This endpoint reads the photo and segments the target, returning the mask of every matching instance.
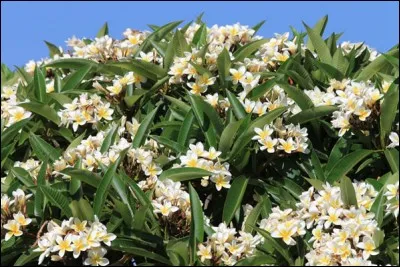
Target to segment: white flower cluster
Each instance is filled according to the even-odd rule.
[[[162,181],[157,181],[155,188],[154,195],[155,198],[152,202],[154,209],[154,213],[158,214],[159,212],[163,217],[168,217],[179,211],[180,215],[185,218],[189,223],[191,217],[190,202],[190,198],[188,193],[184,190],[182,190],[181,182],[175,182],[169,179]]]
[[[363,42],[353,43],[346,41],[342,43],[341,42],[340,46],[345,55],[349,54],[353,49],[356,50],[356,57],[358,57],[367,49],[370,55],[369,56],[369,61],[373,61],[374,60],[381,55],[374,49],[370,48],[369,46],[364,44]]]
[[[285,125],[282,123],[282,119],[277,119],[274,124],[265,125],[263,129],[259,128],[254,128],[256,135],[252,139],[258,141],[261,145],[260,150],[267,150],[268,153],[274,153],[278,150],[282,150],[286,153],[298,152],[305,153],[309,153],[308,146],[308,137],[307,128],[301,128],[299,124],[296,126],[293,124]]]
[[[108,258],[103,258],[107,251],[102,245],[101,243],[110,246],[112,241],[116,238],[116,235],[107,232],[106,226],[99,222],[97,216],[95,216],[95,222],[82,221],[77,218],[71,218],[62,222],[61,226],[54,221],[50,221],[47,225],[47,232],[38,240],[38,247],[33,251],[42,252],[39,258],[39,266],[45,258],[51,256],[51,261],[59,261],[63,259],[68,252],[72,252],[72,255],[76,260],[84,251],[86,256],[83,265],[104,266],[109,264]]]
[[[14,163],[14,167],[19,167],[27,171],[34,180],[36,180],[41,166],[41,162],[32,158],[31,158],[23,162],[17,161]]]
[[[5,194],[1,196],[1,223],[2,227],[1,232],[3,239],[3,228],[6,232],[4,238],[7,242],[12,236],[18,237],[23,235],[23,230],[33,221],[26,216],[26,201],[33,195],[31,194],[25,195],[24,190],[18,189],[12,192],[13,198],[12,200]]]
[[[371,116],[377,116],[376,105],[377,101],[381,99],[383,96],[382,92],[371,83],[357,82],[346,79],[339,81],[332,79],[326,93],[322,93],[317,87],[312,91],[305,91],[316,106],[327,105],[337,105],[341,110],[333,112],[333,120],[331,121],[334,128],[339,128],[339,136],[343,136],[355,124],[360,124],[366,121]],[[359,126],[362,131],[366,127]]]
[[[95,125],[103,119],[106,120],[112,120],[111,114],[113,114],[114,110],[110,108],[110,103],[104,103],[100,96],[94,94],[89,96],[85,93],[74,99],[72,103],[65,104],[63,105],[64,109],[56,113],[61,119],[61,125],[66,125],[67,128],[72,122],[73,131],[77,131],[78,127],[87,124],[91,124]]]
[[[251,100],[246,97],[247,93],[246,90],[240,93],[239,94],[239,100],[242,104],[246,112],[256,114],[259,116],[261,116],[267,113],[267,111],[271,111],[280,107],[287,107],[288,111],[283,115],[285,116],[291,114],[295,114],[301,111],[300,107],[294,102],[294,100],[288,97],[283,88],[278,85],[274,85],[272,89],[266,92],[263,97],[256,101]]]
[[[387,190],[384,195],[385,195],[387,199],[386,204],[386,211],[388,214],[391,213],[397,218],[399,213],[399,182],[398,180],[395,184],[391,184],[387,185]]]
[[[119,95],[125,86],[128,85],[135,84],[136,88],[141,88],[141,84],[146,82],[147,78],[140,75],[136,74],[133,72],[129,72],[123,76],[113,80],[113,85],[111,86],[107,86],[106,88],[109,93],[110,91],[110,95]]]
[[[230,188],[231,173],[229,171],[229,164],[225,162],[221,164],[218,156],[222,153],[218,151],[212,146],[208,151],[204,149],[204,145],[199,141],[196,145],[192,144],[189,145],[189,149],[186,154],[187,155],[180,156],[181,165],[174,165],[174,167],[194,167],[204,169],[213,173],[211,176],[207,176],[203,177],[201,183],[204,187],[208,186],[210,179],[215,185],[217,190],[220,191],[222,187],[226,188]]]
[[[6,86],[2,87],[1,98],[1,118],[6,121],[6,128],[17,122],[30,117],[32,113],[17,105],[21,103],[17,99],[17,95],[18,83],[11,86]],[[25,100],[28,101],[30,100]]]
[[[251,234],[240,230],[237,236],[237,229],[228,227],[225,223],[221,223],[218,227],[212,227],[214,233],[208,237],[207,241],[198,245],[198,250],[197,254],[200,258],[201,262],[205,262],[206,260],[210,260],[213,266],[218,265],[224,265],[233,266],[241,259],[252,256],[255,251],[256,246],[261,242],[261,237],[258,235],[254,236]]]
[[[270,233],[273,238],[281,238],[288,246],[297,244],[293,237],[305,235],[307,231],[311,231],[313,237],[307,242],[311,242],[313,249],[308,253],[305,256],[308,261],[306,265],[310,266],[321,265],[352,265],[360,262],[366,265],[371,265],[369,259],[371,255],[376,255],[379,253],[373,239],[375,232],[380,230],[377,223],[374,219],[374,214],[369,211],[378,193],[371,185],[363,182],[353,183],[356,194],[358,208],[354,206],[346,207],[342,201],[340,188],[327,184],[323,186],[323,190],[315,191],[312,186],[308,191],[302,193],[300,197],[300,203],[296,204],[298,210],[287,209],[282,211],[277,207],[273,208],[272,212],[267,219],[263,219],[260,223],[260,227]]]
[[[127,131],[129,135],[133,138],[140,124],[139,124],[135,118],[132,118],[132,122],[126,121],[126,117],[122,117],[121,120],[120,125],[117,130],[116,140],[110,146],[108,150],[103,153],[101,151],[101,147],[107,135],[112,129],[112,127],[105,131],[100,131],[94,136],[90,136],[82,141],[74,148],[67,149],[59,159],[54,162],[54,173],[56,174],[68,167],[74,167],[78,159],[82,159],[82,164],[81,168],[91,171],[97,170],[99,166],[99,162],[107,166],[116,161],[119,156],[120,152],[130,146],[132,145],[127,139],[121,136]]]

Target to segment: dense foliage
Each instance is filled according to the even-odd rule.
[[[181,21],[160,26],[150,25],[152,32],[127,29],[120,40],[109,37],[106,23],[94,39],[69,38],[67,51],[48,42],[50,57],[12,71],[3,64],[1,70],[1,192],[1,264],[84,265],[322,265],[398,265],[399,162],[398,109],[399,45],[382,54],[361,43],[338,42],[341,33],[322,38],[328,17],[322,18],[313,28],[304,24],[305,33],[291,28],[292,33],[277,34],[267,39],[256,34],[263,22],[251,28],[241,24],[207,27],[200,17],[180,28]]]

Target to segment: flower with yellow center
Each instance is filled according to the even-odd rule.
[[[293,227],[288,228],[283,224],[279,224],[277,227],[277,229],[271,233],[271,236],[275,238],[282,238],[283,241],[288,245],[294,245],[296,244],[295,240],[291,237],[296,233],[297,230],[296,227],[292,226]]]
[[[273,132],[273,130],[269,125],[265,125],[263,129],[259,128],[254,128],[254,131],[258,134],[251,139],[255,140],[263,140],[267,138],[268,137],[270,137]]]
[[[219,191],[223,188],[222,187],[226,188],[230,188],[231,185],[229,184],[230,178],[229,176],[225,176],[222,174],[218,174],[211,177],[211,181],[214,182],[216,187],[217,191]]]
[[[85,252],[88,247],[85,237],[79,236],[74,235],[72,239],[73,239],[73,245],[72,243],[73,252],[73,256],[74,258],[78,258],[83,250]]]
[[[97,116],[98,120],[101,120],[103,118],[107,120],[112,120],[111,114],[112,115],[114,111],[114,110],[110,108],[109,109],[110,103],[108,103],[103,106],[98,106],[97,109]]]
[[[356,109],[354,113],[359,116],[359,120],[363,121],[367,120],[365,119],[370,116],[371,112],[371,110],[369,109],[363,108],[365,107],[361,107],[357,109]]]
[[[292,151],[296,150],[295,144],[292,138],[293,137],[290,137],[286,140],[279,138],[279,143],[282,145],[278,146],[278,149],[283,150],[287,153],[291,153]]]
[[[201,85],[198,83],[192,82],[187,84],[190,89],[191,87],[191,91],[190,91],[192,94],[199,95],[204,92],[206,91],[206,87],[202,85]]]
[[[82,221],[81,222],[78,218],[74,218],[74,221],[72,225],[71,226],[72,229],[77,232],[83,232],[86,228],[87,222],[86,220]]]
[[[156,201],[153,201],[154,211],[154,213],[161,213],[162,215],[167,217],[171,213],[173,213],[179,210],[179,208],[175,206],[172,206],[171,202],[167,201],[164,201],[164,204],[161,204]]]
[[[2,92],[1,94],[2,98],[10,98],[16,94],[16,91],[13,87],[9,86],[5,86],[2,88]]]
[[[21,212],[20,210],[17,214],[13,214],[13,219],[17,221],[19,225],[24,226],[25,226],[31,223],[32,220],[29,218],[25,218],[25,217]]]
[[[71,246],[72,236],[69,234],[65,236],[64,239],[61,236],[57,236],[56,240],[57,244],[53,249],[52,252],[54,252],[58,251],[59,256],[62,257],[64,256],[66,251],[70,252],[73,251],[72,244]]]
[[[9,220],[6,225],[5,223],[3,226],[4,229],[8,230],[8,231],[5,236],[5,241],[8,241],[12,236],[16,236],[17,237],[22,235],[23,233],[20,229],[20,224],[15,220]]]
[[[212,245],[208,245],[207,247],[202,244],[199,244],[198,247],[197,255],[201,257],[200,258],[201,262],[203,262],[207,259],[212,259],[211,246]]]
[[[278,139],[272,139],[269,135],[266,139],[262,139],[258,141],[263,145],[259,148],[262,150],[263,150],[267,149],[268,153],[274,153],[275,151],[275,147],[278,142]]]
[[[109,261],[106,257],[105,259],[104,256],[107,252],[107,250],[101,247],[93,249],[89,249],[88,256],[84,261],[84,265],[99,266],[105,266],[109,264]]]
[[[246,72],[246,67],[242,66],[237,70],[235,69],[230,69],[230,73],[232,74],[232,80],[233,84],[237,84],[239,81],[243,79]]]
[[[376,247],[374,242],[371,237],[365,236],[364,235],[362,242],[358,243],[357,246],[359,248],[363,249],[363,257],[365,260],[369,258],[371,254],[372,255],[376,255],[380,253],[377,251],[375,251]]]
[[[13,124],[22,120],[30,117],[32,113],[28,111],[21,107],[13,107],[13,108],[9,110],[10,117],[8,122],[7,126],[9,126]]]
[[[330,224],[339,225],[340,225],[341,222],[340,217],[341,213],[342,215],[342,210],[340,209],[336,209],[332,207],[331,206],[328,210],[328,215],[324,216],[323,216],[320,218],[326,220],[324,224],[325,229],[326,228],[328,228],[332,225]]]
[[[118,95],[122,90],[122,85],[121,81],[117,81],[115,82],[114,82],[112,86],[107,86],[106,89],[111,92],[111,95]]]

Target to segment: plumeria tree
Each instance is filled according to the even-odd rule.
[[[185,25],[180,21],[160,26],[150,25],[151,32],[127,28],[121,39],[110,38],[106,23],[92,40],[73,37],[67,40],[67,49],[46,42],[51,56],[39,61],[30,60],[25,66],[12,71],[2,63],[1,72],[1,192],[1,263],[17,265],[33,264],[48,265],[289,265],[398,265],[399,162],[398,111],[399,45],[384,53],[378,52],[363,43],[338,42],[342,34],[324,35],[327,16],[311,27],[304,23],[304,33],[297,30],[265,38],[256,34],[263,22],[251,27],[238,24],[208,27],[201,17]]]

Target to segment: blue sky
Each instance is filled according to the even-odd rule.
[[[303,31],[302,20],[313,26],[322,16],[329,14],[329,19],[326,33],[337,32],[344,32],[341,41],[364,41],[369,45],[383,52],[399,42],[399,4],[395,2],[255,2],[248,1],[242,2],[135,2],[7,2],[1,1],[1,62],[11,66],[15,65],[19,66],[24,64],[31,59],[38,60],[48,55],[47,47],[42,40],[46,40],[55,44],[65,46],[65,40],[72,35],[79,37],[94,37],[104,22],[108,21],[111,37],[121,38],[123,31],[128,27],[142,30],[148,29],[147,24],[162,25],[172,21],[181,20],[188,22],[196,18],[201,12],[205,12],[204,19],[210,27],[214,24],[224,25],[239,22],[243,24],[252,26],[263,20],[267,20],[259,34],[268,37],[276,33],[290,31],[289,24]]]

